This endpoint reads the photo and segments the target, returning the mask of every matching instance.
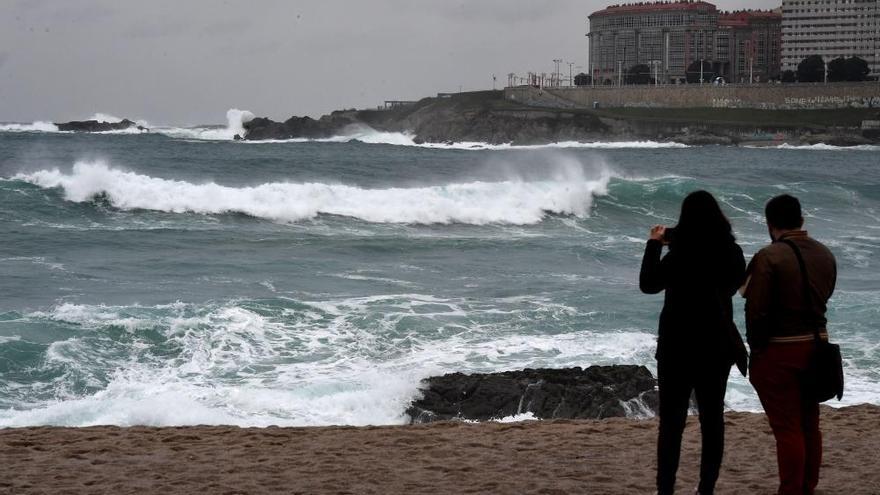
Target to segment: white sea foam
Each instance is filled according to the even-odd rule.
[[[466,322],[476,314],[466,300],[405,293],[308,303],[269,316],[233,302],[208,308],[178,303],[154,307],[62,304],[50,310],[24,316],[31,320],[49,320],[76,328],[79,336],[53,343],[46,352],[44,367],[64,370],[99,390],[85,395],[68,389],[65,381],[46,384],[55,399],[20,404],[16,409],[0,410],[0,427],[39,425],[87,426],[100,424],[147,425],[234,424],[244,426],[286,426],[394,424],[406,423],[405,407],[417,396],[420,379],[452,371],[498,371],[544,364],[539,355],[560,365],[587,364],[617,339],[616,334],[599,335],[588,333],[540,337],[531,345],[529,336],[494,336],[491,328],[483,326],[439,340],[394,332],[401,319],[421,318]],[[150,353],[156,330],[162,334],[169,349],[180,349],[173,355]],[[105,331],[112,327],[124,327],[131,337],[108,341]],[[370,326],[358,324],[366,315],[383,315]],[[494,350],[486,361],[474,359],[488,349]],[[531,419],[527,414],[501,420],[516,421]],[[431,305],[432,312],[418,312],[424,305]],[[632,349],[632,341],[616,345]],[[535,299],[534,307],[539,310],[543,302]]]
[[[612,173],[606,168],[590,174],[580,163],[562,157],[559,166],[545,179],[513,179],[497,182],[478,181],[425,187],[370,189],[340,184],[276,182],[250,187],[230,187],[213,183],[197,184],[148,176],[111,167],[101,162],[77,162],[69,174],[56,169],[18,175],[14,178],[48,188],[62,187],[66,200],[85,203],[102,194],[114,207],[126,210],[139,209],[181,213],[220,214],[235,212],[275,221],[294,222],[324,214],[346,216],[377,223],[446,224],[536,224],[549,213],[587,217],[595,195],[605,195]]]
[[[227,123],[226,127],[166,127],[159,126],[151,128],[153,132],[166,135],[173,138],[193,140],[214,141],[230,141],[234,139],[235,135],[244,136],[245,132],[243,125],[256,117],[250,111],[234,108],[228,110],[226,115],[227,119]]]
[[[832,145],[821,143],[809,145],[798,145],[782,144],[772,148],[776,149],[789,150],[803,150],[826,151],[880,151],[880,146],[874,145],[839,146]]]
[[[587,142],[567,141],[533,145],[495,144],[468,141],[443,143],[433,142],[416,142],[416,136],[410,133],[390,132],[378,131],[365,126],[354,126],[347,129],[345,134],[338,135],[333,137],[312,139],[300,138],[277,140],[244,141],[244,143],[253,144],[306,143],[310,142],[321,143],[334,143],[361,142],[367,144],[378,144],[450,150],[477,151],[562,149],[649,149],[672,148],[688,148],[685,144],[673,142],[641,141],[623,141]]]
[[[202,305],[179,303],[153,306],[107,306],[64,303],[46,311],[22,315],[23,320],[65,325],[77,335],[51,344],[41,365],[50,370],[65,369],[74,381],[87,383],[98,390],[84,394],[67,388],[67,377],[43,385],[53,398],[18,403],[15,409],[0,410],[0,427],[43,425],[160,425],[229,424],[244,426],[289,426],[401,424],[408,420],[403,411],[417,395],[420,379],[454,371],[481,372],[540,367],[588,366],[592,364],[645,363],[653,368],[654,332],[633,328],[596,332],[576,330],[551,336],[531,333],[532,322],[552,318],[557,312],[568,318],[575,309],[546,298],[531,296],[474,301],[468,298],[447,298],[415,293],[370,296],[312,301],[293,301],[285,308],[231,302]],[[848,361],[846,400],[833,406],[879,401],[876,372]],[[735,410],[760,410],[760,403],[746,380],[734,372],[726,403]],[[428,335],[400,331],[402,322],[415,318],[429,318],[436,331]],[[635,418],[650,415],[637,400],[624,405]],[[108,338],[112,327],[126,329],[126,338]],[[526,412],[500,421],[521,421],[533,418]],[[836,339],[849,348],[858,343],[849,336]],[[161,352],[154,353],[157,332],[164,340]],[[499,311],[511,317],[484,319],[484,315]]]
[[[57,126],[51,122],[41,121],[36,121],[30,124],[22,124],[16,123],[0,124],[0,132],[60,132]]]
[[[124,119],[108,114],[99,112],[92,115],[88,120],[94,120],[99,122],[114,123],[119,123]]]

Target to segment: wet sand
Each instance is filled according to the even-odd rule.
[[[441,423],[417,426],[296,428],[164,427],[21,428],[0,430],[0,494],[258,494],[262,493],[441,494],[474,493],[511,494],[621,494],[653,493],[656,420],[611,419],[596,421],[554,421],[499,424]],[[825,452],[820,491],[827,494],[880,494],[880,406],[864,406],[822,410]],[[726,456],[718,487],[718,493],[772,494],[777,486],[774,442],[763,414],[730,413],[726,416],[727,430]],[[697,482],[699,430],[696,418],[690,418],[684,440],[678,490],[690,494]]]

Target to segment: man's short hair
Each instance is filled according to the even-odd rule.
[[[773,197],[767,204],[765,208],[765,214],[768,225],[778,229],[800,229],[803,225],[804,221],[799,200],[793,196],[786,194]]]

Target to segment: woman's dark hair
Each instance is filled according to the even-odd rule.
[[[673,244],[681,245],[694,244],[722,244],[735,241],[730,222],[724,214],[715,198],[708,191],[699,190],[689,194],[683,201],[678,224],[674,231]]]
[[[798,199],[788,194],[784,194],[772,198],[767,204],[765,208],[765,214],[768,225],[780,229],[800,229],[803,225],[804,221],[802,214],[801,206]]]

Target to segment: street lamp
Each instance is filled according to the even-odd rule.
[[[564,61],[561,59],[552,59],[555,64],[555,72],[554,76],[555,80],[555,86],[559,87],[560,69],[560,64]]]

